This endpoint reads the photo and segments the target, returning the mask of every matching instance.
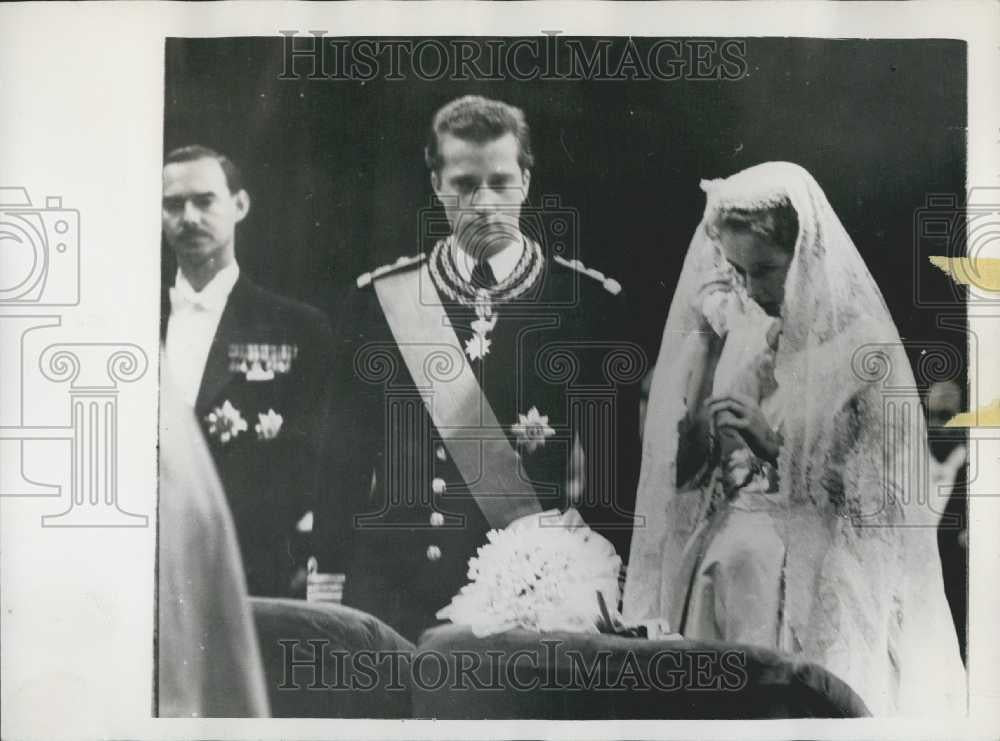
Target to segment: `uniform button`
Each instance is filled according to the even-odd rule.
[[[443,494],[447,488],[445,481],[441,478],[437,477],[432,480],[431,484],[433,493],[439,495]]]
[[[435,455],[438,460],[443,462],[447,460],[447,454],[446,450],[443,445],[439,444],[435,446]]]
[[[444,517],[442,513],[438,512],[432,512],[430,516],[430,524],[434,527],[441,527],[444,523]]]
[[[440,559],[442,554],[441,549],[436,545],[428,545],[426,552],[426,556],[428,560],[434,562]]]

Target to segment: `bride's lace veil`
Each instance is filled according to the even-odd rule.
[[[940,710],[942,702],[961,706],[964,681],[955,632],[945,599],[934,526],[944,503],[928,502],[927,443],[915,380],[897,331],[875,281],[818,184],[806,170],[792,163],[768,162],[722,180],[702,181],[707,197],[706,212],[690,244],[668,315],[648,402],[634,533],[624,598],[625,618],[635,620],[663,617],[678,625],[681,590],[677,570],[684,545],[704,514],[701,492],[676,490],[678,426],[684,414],[691,339],[702,323],[693,302],[709,271],[725,262],[705,227],[723,209],[758,210],[787,202],[797,211],[799,232],[785,285],[781,334],[774,364],[778,390],[790,402],[782,405],[784,444],[778,461],[780,509],[775,523],[786,545],[780,648],[827,667],[851,685],[875,713]]]

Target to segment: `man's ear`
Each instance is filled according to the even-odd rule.
[[[523,190],[524,200],[527,200],[530,188],[531,175],[531,171],[527,169],[522,170]]]
[[[240,189],[234,196],[234,201],[236,209],[236,216],[235,220],[237,224],[246,217],[250,209],[251,202],[250,197],[246,190]]]
[[[432,188],[435,194],[440,198],[440,191],[441,183],[440,178],[437,172],[432,170],[430,174],[430,180]]]

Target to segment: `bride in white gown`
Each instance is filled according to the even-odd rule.
[[[689,248],[667,320],[647,410],[637,516],[624,599],[625,618],[632,621],[664,618],[688,637],[748,643],[784,651],[824,666],[849,684],[876,715],[964,711],[964,672],[945,596],[935,534],[936,515],[927,505],[926,435],[912,371],[880,291],[818,184],[804,168],[788,163],[764,163],[722,180],[701,183],[708,196],[705,214]]]

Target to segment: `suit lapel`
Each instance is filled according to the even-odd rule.
[[[230,343],[239,342],[242,329],[249,323],[246,315],[249,307],[248,295],[250,288],[246,279],[241,276],[237,281],[229,296],[214,337],[205,366],[195,407],[199,416],[205,414],[217,399],[225,387],[240,374],[230,371],[228,353]]]

